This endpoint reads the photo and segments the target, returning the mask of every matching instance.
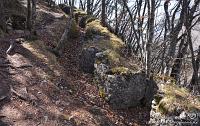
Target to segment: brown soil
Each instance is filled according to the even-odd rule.
[[[93,81],[93,75],[85,74],[79,70],[78,61],[79,53],[80,55],[82,37],[68,41],[64,54],[59,58],[57,58],[52,54],[46,50],[46,47],[54,47],[57,40],[58,41],[64,29],[65,23],[65,19],[58,16],[56,18],[44,23],[43,26],[38,26],[38,40],[26,40],[21,43],[17,43],[11,55],[7,55],[6,52],[9,46],[10,39],[15,39],[25,35],[21,34],[11,33],[0,40],[0,88],[5,89],[3,93],[8,97],[0,101],[0,126],[76,126],[130,126],[145,125],[149,118],[149,111],[145,108],[138,108],[123,110],[114,110],[99,97],[97,87]],[[9,96],[9,87],[12,87],[15,92],[11,91]],[[51,13],[55,18],[55,13]],[[56,13],[58,15],[63,13]],[[40,13],[45,13],[41,11]],[[2,67],[1,65],[6,65]]]

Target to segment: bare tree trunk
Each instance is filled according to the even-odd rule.
[[[170,30],[170,18],[168,10],[168,5],[170,1],[171,0],[166,0],[164,4],[164,8],[166,17],[166,26],[167,30]]]
[[[191,81],[191,85],[193,86],[197,86],[198,84],[198,74],[197,65],[195,59],[194,51],[193,50],[193,46],[191,38],[191,31],[187,34],[189,34],[188,37],[189,47],[191,52],[192,60],[193,72],[193,76]]]
[[[87,14],[90,15],[91,15],[91,1],[89,0],[87,0]]]
[[[101,22],[104,27],[106,24],[106,1],[104,0],[102,0],[102,5],[101,18]]]
[[[32,0],[32,26],[31,35],[37,35],[36,30],[36,25],[35,27],[36,21],[36,4],[37,0]]]
[[[196,67],[197,71],[199,71],[200,63],[200,45],[198,51],[198,52],[196,60]],[[198,80],[200,77],[200,75],[198,75]]]
[[[118,24],[119,26],[118,19],[118,0],[115,0],[115,33],[117,36],[118,32],[119,29],[118,26],[119,28]]]
[[[82,0],[80,0],[79,4],[80,3],[79,7],[80,6],[79,8],[82,8],[80,9],[85,10]]]
[[[27,0],[27,24],[26,22],[27,26],[27,28],[30,32],[32,28],[31,27],[31,0]]]
[[[188,47],[188,43],[187,41],[184,45],[185,39],[186,38],[182,38],[181,42],[179,46],[179,49],[177,57],[175,61],[172,69],[171,76],[172,77],[176,80],[176,83],[180,78],[181,68],[184,56],[187,51]]]
[[[155,18],[154,20],[155,16],[155,0],[151,0],[151,4],[149,1],[148,5],[149,13],[148,12],[149,17],[148,26],[149,24],[148,35],[148,41],[146,49],[147,51],[147,69],[146,67],[147,71],[147,74],[150,78],[151,70],[151,57],[152,45],[154,37],[154,22]]]

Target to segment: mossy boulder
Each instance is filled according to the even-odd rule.
[[[99,51],[99,52],[96,57],[95,64],[99,64],[102,63],[108,65],[109,65],[110,69],[119,67],[123,68],[127,68],[130,71],[134,71],[134,73],[138,72],[140,67],[132,63],[129,63],[129,59],[125,58],[122,52],[122,51],[125,47],[123,41],[115,35],[114,34],[109,32],[109,30],[105,27],[102,26],[100,21],[98,20],[92,20],[91,22],[87,23],[86,28],[86,32],[85,36],[86,38],[86,42],[82,44],[84,48],[94,47],[98,49]],[[138,68],[135,67],[137,66]]]
[[[88,42],[84,44],[84,47],[94,46],[95,47],[102,51],[107,59],[109,60],[109,65],[113,66],[111,67],[118,66],[122,66],[125,64],[121,64],[121,61],[125,60],[124,59],[122,55],[121,50],[123,50],[124,46],[124,44],[120,38],[119,38],[115,35],[109,32],[107,28],[102,26],[99,20],[94,20],[88,23],[87,22],[86,29],[86,33],[85,35],[88,40]]]
[[[87,64],[91,63],[90,65],[93,71],[97,84],[99,88],[99,93],[100,97],[104,98],[113,108],[120,109],[125,109],[131,107],[141,106],[142,105],[150,107],[153,97],[156,92],[157,88],[156,83],[153,81],[148,79],[145,74],[139,73],[135,66],[133,68],[132,62],[123,55],[122,51],[124,47],[122,40],[115,35],[110,32],[107,28],[102,26],[100,20],[91,20],[91,22],[87,22],[87,17],[82,18],[83,23],[87,23],[86,28],[86,41],[83,45],[84,49],[80,55],[81,61],[86,60],[90,62],[82,62],[81,69],[87,68]],[[86,50],[92,48],[90,47],[94,47],[99,51],[93,53],[91,61],[87,59],[88,55],[84,55]]]

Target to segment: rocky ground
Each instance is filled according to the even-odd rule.
[[[66,46],[62,55],[57,57],[49,51],[56,46],[65,30],[67,16],[58,8],[49,8],[44,2],[39,1],[37,8],[37,18],[36,22],[37,38],[28,38],[29,32],[22,30],[15,30],[8,26],[8,34],[4,34],[0,39],[0,126],[93,126],[144,126],[148,125],[157,126],[182,126],[189,125],[199,126],[199,111],[200,105],[199,98],[193,95],[184,88],[171,84],[170,78],[165,81],[162,76],[155,76],[154,80],[156,80],[159,86],[159,92],[157,95],[162,99],[155,97],[153,103],[152,110],[144,106],[146,103],[151,104],[153,94],[155,88],[157,90],[156,84],[152,81],[147,79],[143,74],[137,72],[141,70],[140,63],[135,57],[127,58],[123,50],[121,40],[113,34],[109,32],[106,28],[101,26],[98,20],[93,19],[88,23],[86,28],[80,28],[73,24],[72,31],[72,37],[66,42]],[[7,51],[11,43],[14,43],[14,48],[8,52]],[[26,5],[26,0],[19,0],[25,5]],[[87,75],[85,72],[93,73]],[[134,107],[139,105],[143,107]]]
[[[0,39],[0,96],[2,96],[0,99],[0,126],[48,126],[96,126],[129,126],[146,125],[150,117],[150,110],[144,107],[142,108],[137,108],[122,110],[113,110],[104,100],[100,98],[98,89],[93,80],[93,75],[89,74],[85,74],[79,70],[79,65],[78,61],[80,52],[82,47],[81,45],[83,36],[73,39],[68,42],[63,55],[58,59],[45,48],[50,47],[54,47],[59,40],[64,30],[66,22],[62,12],[53,10],[49,12],[49,8],[42,4],[39,4],[37,9],[39,14],[37,27],[38,39],[34,40],[27,39],[24,35],[27,35],[22,31],[13,31],[6,35]],[[11,41],[16,41],[15,47],[11,53],[7,54],[6,51],[9,47]],[[80,29],[80,31],[84,36],[84,29]]]

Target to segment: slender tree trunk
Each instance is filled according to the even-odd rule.
[[[164,8],[166,17],[166,27],[167,31],[170,30],[170,18],[168,10],[168,5],[170,1],[171,0],[166,0],[164,4]]]
[[[31,34],[33,35],[37,35],[36,30],[36,25],[35,27],[36,23],[36,4],[37,0],[32,0],[32,27]]]
[[[30,32],[32,28],[31,27],[31,0],[27,0],[27,24],[26,22],[27,26],[27,28]]]
[[[187,51],[188,47],[188,43],[187,41],[184,45],[185,39],[186,38],[182,38],[181,42],[179,46],[179,49],[177,57],[172,68],[171,77],[173,77],[176,81],[177,82],[180,78],[181,68],[184,56]]]
[[[115,0],[115,33],[117,36],[118,32],[119,29],[118,26],[119,28],[118,24],[119,26],[118,19],[118,0]]]
[[[155,16],[155,0],[151,0],[151,3],[148,4],[148,9],[150,10],[149,13],[149,22],[148,20],[149,25],[148,36],[148,41],[146,49],[147,51],[147,64],[146,68],[147,66],[146,70],[147,68],[147,74],[150,78],[151,70],[151,55],[152,55],[151,53],[152,49],[152,45],[154,37],[154,22],[155,18],[154,20]]]
[[[91,1],[89,0],[87,0],[87,14],[90,15],[91,15]]]
[[[106,1],[104,0],[102,0],[102,5],[101,18],[101,22],[104,27],[106,24]]]
[[[200,65],[200,45],[199,47],[197,57],[195,63],[196,61],[196,71],[193,72],[192,81],[191,79],[191,84],[195,84],[196,83],[199,87],[199,80],[200,76],[199,78],[198,73]],[[196,73],[195,74],[195,72],[196,72]],[[196,81],[198,82],[195,82]]]
[[[189,31],[188,34],[188,39],[189,47],[191,52],[192,60],[193,72],[193,76],[191,81],[191,85],[193,86],[197,86],[198,84],[198,75],[197,64],[196,64],[194,52],[193,47],[191,36],[191,31]]]
[[[82,0],[80,0],[79,4],[80,3],[79,7],[80,6],[79,8],[82,8],[80,9],[85,10]]]

